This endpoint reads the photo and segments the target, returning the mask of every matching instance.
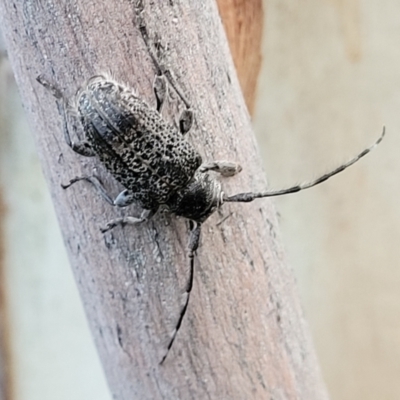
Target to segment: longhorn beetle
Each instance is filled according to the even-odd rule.
[[[59,110],[63,116],[65,141],[72,150],[83,156],[96,157],[122,185],[125,189],[113,200],[97,178],[93,176],[83,176],[72,179],[64,188],[68,187],[78,181],[85,180],[91,183],[108,203],[114,206],[124,207],[134,203],[138,204],[143,210],[139,217],[129,216],[112,220],[101,231],[105,232],[119,225],[142,223],[150,219],[162,204],[173,214],[184,217],[194,222],[190,235],[188,247],[188,255],[190,262],[189,278],[186,289],[186,300],[180,312],[175,328],[160,364],[164,362],[173,344],[187,310],[193,283],[194,269],[194,254],[199,245],[201,225],[213,212],[227,202],[250,202],[256,199],[292,193],[318,185],[352,165],[376,147],[384,137],[385,128],[377,141],[370,147],[364,150],[355,157],[328,173],[310,182],[275,191],[247,192],[228,196],[222,190],[220,182],[207,172],[215,171],[224,176],[231,176],[241,171],[241,167],[235,163],[223,161],[202,164],[202,157],[186,139],[184,135],[190,130],[194,114],[187,108],[181,114],[178,128],[165,121],[160,112],[167,93],[167,82],[164,76],[157,75],[154,82],[154,90],[156,98],[156,109],[152,109],[127,86],[116,81],[105,74],[91,77],[79,90],[72,101],[68,102],[59,89],[41,76],[36,79],[55,96]],[[68,118],[74,115],[78,118],[83,139],[73,143],[68,128]]]

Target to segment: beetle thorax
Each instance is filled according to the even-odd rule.
[[[187,186],[179,190],[171,196],[167,203],[167,205],[172,213],[195,221],[202,222],[210,216],[222,203],[222,198],[223,194],[220,183],[207,173],[196,172],[194,176]]]

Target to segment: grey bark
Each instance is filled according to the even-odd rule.
[[[295,288],[292,272],[286,266],[277,231],[276,213],[270,200],[262,200],[249,204],[227,204],[203,225],[203,234],[195,263],[195,281],[188,313],[164,366],[159,364],[177,320],[183,297],[188,270],[187,248],[188,228],[186,221],[160,212],[148,223],[135,227],[117,228],[103,236],[99,229],[116,216],[135,215],[138,209],[115,210],[101,199],[88,184],[82,182],[65,191],[59,186],[76,175],[96,173],[115,195],[121,188],[97,162],[74,154],[63,141],[62,122],[53,97],[34,80],[40,74],[57,83],[68,95],[72,95],[84,80],[95,74],[109,70],[117,80],[126,82],[151,104],[155,104],[152,83],[156,70],[138,28],[134,3],[129,1],[97,2],[92,0],[60,1],[23,1],[4,0],[0,3],[1,25],[25,108],[34,131],[38,150],[54,201],[64,239],[90,324],[114,399],[325,399],[326,395]],[[160,50],[161,62],[168,67],[196,113],[196,123],[188,137],[206,161],[225,159],[240,162],[244,168],[240,175],[223,181],[226,194],[266,188],[256,145],[215,2],[211,0],[145,2],[144,20],[153,42]],[[171,119],[182,105],[172,91],[165,114]]]

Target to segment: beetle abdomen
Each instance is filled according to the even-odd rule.
[[[158,111],[152,109],[144,102],[135,96],[132,90],[102,76],[98,76],[91,79],[81,90],[78,94],[78,109],[89,142],[101,161],[123,186],[138,196],[138,201],[146,208],[146,202],[162,204],[166,202],[172,193],[188,183],[201,163],[201,157],[191,145],[174,126],[166,122]]]

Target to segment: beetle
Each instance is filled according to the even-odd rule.
[[[275,191],[246,192],[228,196],[223,192],[220,182],[208,172],[215,171],[224,176],[231,176],[240,172],[242,168],[238,164],[225,161],[219,161],[203,164],[201,156],[187,140],[185,134],[190,130],[193,120],[193,112],[187,108],[182,113],[177,127],[167,122],[160,113],[168,91],[167,81],[163,75],[157,75],[153,83],[156,100],[156,108],[152,108],[127,85],[121,83],[105,74],[101,74],[92,77],[85,82],[69,102],[58,88],[49,82],[42,76],[37,77],[38,82],[53,93],[64,120],[64,135],[67,145],[75,152],[83,156],[97,158],[125,189],[113,200],[95,176],[83,176],[72,179],[63,189],[81,180],[85,180],[91,183],[108,203],[114,206],[124,207],[136,202],[143,210],[139,217],[128,216],[111,220],[101,232],[105,232],[119,225],[130,224],[137,224],[147,221],[156,213],[160,206],[164,206],[172,213],[190,220],[194,223],[190,235],[188,247],[188,255],[190,262],[189,278],[186,289],[186,300],[181,310],[174,330],[160,364],[164,362],[174,342],[188,307],[194,276],[194,255],[199,245],[201,226],[205,220],[226,202],[249,202],[261,198],[284,195],[313,187],[346,169],[373,150],[381,141],[385,134],[385,127],[375,143],[344,164],[310,182]],[[68,118],[72,115],[77,116],[82,139],[73,143],[69,132]]]

